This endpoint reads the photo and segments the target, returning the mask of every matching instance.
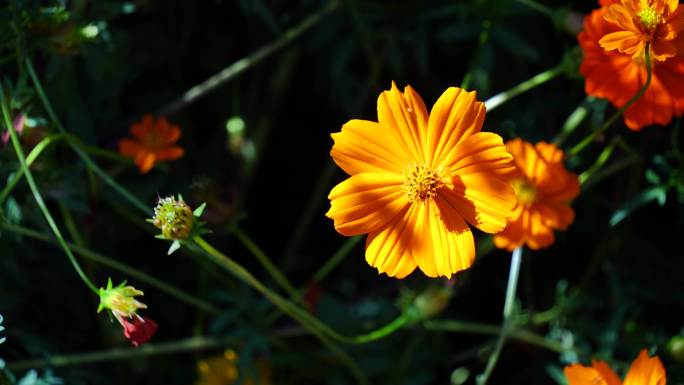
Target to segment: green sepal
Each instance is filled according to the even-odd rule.
[[[179,249],[181,245],[179,241],[178,240],[174,240],[171,244],[167,252],[167,255],[171,255],[174,252]]]
[[[193,211],[193,215],[196,217],[200,217],[203,213],[206,207],[206,202],[203,203]]]

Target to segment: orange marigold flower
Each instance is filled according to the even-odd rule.
[[[585,90],[588,95],[607,99],[617,108],[624,106],[640,89],[646,83],[647,71],[642,55],[635,57],[617,50],[607,51],[598,43],[604,36],[620,31],[620,27],[607,21],[604,17],[610,8],[603,7],[586,16],[584,22],[584,31],[578,35],[579,43],[584,53],[584,57],[580,67],[581,74],[585,76]],[[652,60],[652,81],[645,94],[626,110],[624,116],[625,123],[630,129],[637,130],[649,125],[656,124],[665,125],[669,124],[673,116],[681,116],[684,112],[684,57],[680,55],[663,61]]]
[[[514,212],[514,216],[505,229],[494,237],[495,247],[504,248],[510,251],[524,244],[533,249],[538,249],[550,246],[555,240],[553,229],[565,230],[574,220],[574,212],[568,202],[579,194],[579,184],[577,176],[567,171],[563,163],[564,153],[554,145],[542,141],[534,145],[519,139],[514,139],[506,143],[507,150],[513,155],[515,164],[518,171],[510,181],[517,196],[518,204]]]
[[[570,365],[563,369],[569,385],[666,385],[666,373],[661,361],[657,356],[649,357],[647,350],[643,348],[637,358],[632,364],[623,382],[620,379],[616,373],[612,371],[604,361],[593,361],[592,366],[588,367],[577,364]]]
[[[620,2],[609,5],[604,15],[604,19],[618,28],[615,32],[608,33],[599,40],[599,44],[605,49],[609,51],[615,50],[630,55],[634,58],[640,58],[643,54],[646,44],[650,42],[651,56],[654,60],[662,61],[675,56],[684,48],[684,42],[678,40],[678,34],[684,27],[684,5],[680,7],[677,0],[623,0]]]
[[[334,142],[331,152],[332,158],[350,177],[333,188],[329,195],[331,207],[326,215],[333,219],[336,231],[348,236],[368,233],[366,244],[366,261],[381,273],[402,279],[418,267],[429,277],[449,276],[471,266],[475,256],[474,238],[467,222],[485,232],[495,233],[503,229],[515,205],[515,194],[506,180],[514,170],[511,154],[507,153],[499,134],[480,132],[485,114],[484,104],[476,100],[475,92],[467,92],[459,88],[448,88],[437,101],[429,114],[421,97],[408,85],[402,93],[393,82],[391,90],[381,93],[377,101],[378,121],[352,120],[343,125],[341,132],[332,134]]]
[[[141,173],[146,173],[154,166],[155,162],[169,160],[174,160],[183,156],[184,150],[179,146],[175,145],[181,134],[180,128],[175,125],[171,125],[166,118],[162,117],[156,119],[151,115],[145,115],[140,122],[134,123],[129,130],[134,138],[124,138],[119,141],[119,152],[123,155],[133,158]]]

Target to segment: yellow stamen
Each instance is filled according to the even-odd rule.
[[[405,180],[403,184],[403,187],[406,192],[409,202],[424,201],[435,196],[437,188],[441,185],[441,178],[436,170],[430,169],[424,166],[410,165],[405,175]]]
[[[533,204],[536,200],[537,196],[537,191],[534,185],[533,186],[530,182],[523,178],[517,178],[510,182],[516,194],[519,203],[525,206],[529,206]]]
[[[637,15],[645,28],[650,31],[654,30],[656,26],[660,23],[661,15],[652,7],[647,7],[638,12]]]

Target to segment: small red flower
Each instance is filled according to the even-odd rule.
[[[121,318],[119,319],[124,329],[124,336],[131,341],[133,346],[137,347],[149,341],[156,332],[158,325],[155,321],[146,317],[141,318],[134,315],[132,318],[133,322],[131,322],[125,318]]]

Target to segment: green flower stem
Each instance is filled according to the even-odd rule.
[[[600,135],[605,131],[619,118],[623,115],[626,110],[645,94],[651,83],[652,77],[652,65],[650,57],[650,46],[647,42],[644,54],[644,61],[646,65],[647,75],[646,81],[636,94],[622,107],[615,112],[604,124],[590,134],[568,151],[567,156],[569,158],[577,155],[588,146]]]
[[[68,247],[80,256],[121,272],[139,281],[147,284],[189,305],[211,314],[216,314],[220,312],[218,308],[211,304],[201,299],[186,293],[160,280],[134,268],[128,265],[92,251],[84,247],[68,243]],[[0,223],[0,228],[4,230],[9,231],[41,241],[54,244],[58,243],[52,237],[34,230],[19,226],[5,223]]]
[[[545,14],[550,17],[553,18],[555,17],[555,12],[550,8],[544,5],[532,0],[518,0],[516,1],[530,8]]]
[[[316,335],[325,335],[337,341],[350,344],[362,344],[377,340],[387,336],[399,329],[408,323],[410,317],[403,315],[389,325],[369,333],[353,337],[345,336],[335,331],[312,315],[276,293],[270,290],[264,285],[242,266],[216,249],[199,236],[195,236],[193,240],[197,246],[201,248],[213,261],[230,273],[249,285],[267,298],[276,306],[301,324]]]
[[[90,170],[96,174],[107,184],[123,196],[134,206],[148,216],[152,216],[152,211],[148,206],[118,183],[95,163],[81,146],[80,141],[76,140],[75,137],[69,135],[66,139],[68,143]],[[62,134],[67,134],[66,130],[59,120],[49,100],[35,71],[30,58],[26,57],[25,64],[27,70],[34,84],[34,86],[42,102],[45,109],[53,123]]]
[[[34,359],[11,362],[7,363],[7,368],[16,372],[20,372],[24,370],[48,367],[48,366],[53,368],[122,360],[127,360],[141,358],[149,356],[190,352],[196,352],[225,347],[237,342],[235,338],[220,338],[200,336],[177,341],[158,343],[147,343],[139,347],[117,348],[107,350],[67,355],[57,355],[42,359]]]
[[[333,269],[339,265],[339,264],[363,238],[362,236],[354,236],[347,239],[339,249],[328,259],[324,265],[319,268],[317,272],[313,276],[313,280],[317,282],[321,282]]]
[[[489,112],[520,94],[530,90],[558,76],[564,72],[564,65],[562,64],[538,74],[527,80],[517,85],[510,89],[493,96],[484,102],[487,111]]]
[[[53,134],[44,138],[37,144],[35,146],[27,156],[26,159],[27,166],[30,167],[42,153],[44,150],[52,144],[60,140],[64,139],[64,135],[60,134]],[[5,187],[0,194],[0,205],[4,202],[24,174],[23,168],[20,168],[17,172],[13,174]]]
[[[510,333],[511,329],[513,310],[516,295],[522,252],[522,247],[518,247],[513,251],[505,299],[503,314],[503,320],[496,346],[494,351],[490,355],[485,369],[483,373],[477,377],[477,384],[482,385],[486,384],[497,362],[506,339]]]
[[[471,61],[469,65],[469,68],[464,77],[460,86],[460,88],[465,89],[469,87],[472,76],[472,74],[475,64],[481,55],[482,48],[486,43],[488,41],[492,24],[490,20],[484,20],[481,27],[480,33],[478,39],[478,44],[475,50],[476,54],[471,57]]]
[[[236,229],[234,233],[236,236],[249,251],[255,256],[258,261],[267,271],[276,282],[279,285],[286,291],[290,298],[298,302],[300,298],[299,292],[271,261],[269,258],[249,236],[240,229]]]
[[[86,275],[75,258],[63,237],[58,227],[48,209],[44,201],[31,172],[27,164],[26,158],[17,134],[14,129],[5,98],[4,89],[0,83],[0,92],[2,113],[4,121],[10,134],[12,143],[32,193],[36,202],[43,214],[49,226],[78,274],[83,281],[91,290],[94,294],[99,295],[98,289]]]
[[[564,123],[562,127],[561,131],[552,141],[556,146],[561,147],[565,141],[576,129],[587,116],[590,110],[588,106],[595,99],[589,95],[568,117]]]
[[[187,91],[179,98],[161,109],[160,115],[171,115],[184,108],[215,89],[221,86],[245,71],[281,49],[315,25],[329,13],[336,9],[338,5],[338,1],[334,0],[316,14],[312,15],[304,20],[296,26],[286,31],[280,39],[231,64],[216,74],[207,79],[203,82],[191,88]]]
[[[427,330],[451,332],[490,335],[499,335],[503,329],[500,325],[496,325],[448,320],[431,320],[423,322],[423,325]],[[560,343],[550,340],[526,330],[517,330],[513,329],[508,333],[511,338],[526,342],[543,348],[551,351],[560,352],[568,351]]]
[[[606,163],[611,156],[617,144],[620,137],[618,136],[611,141],[609,145],[604,148],[597,158],[593,165],[579,175],[578,178],[580,185],[584,185],[585,182]]]

